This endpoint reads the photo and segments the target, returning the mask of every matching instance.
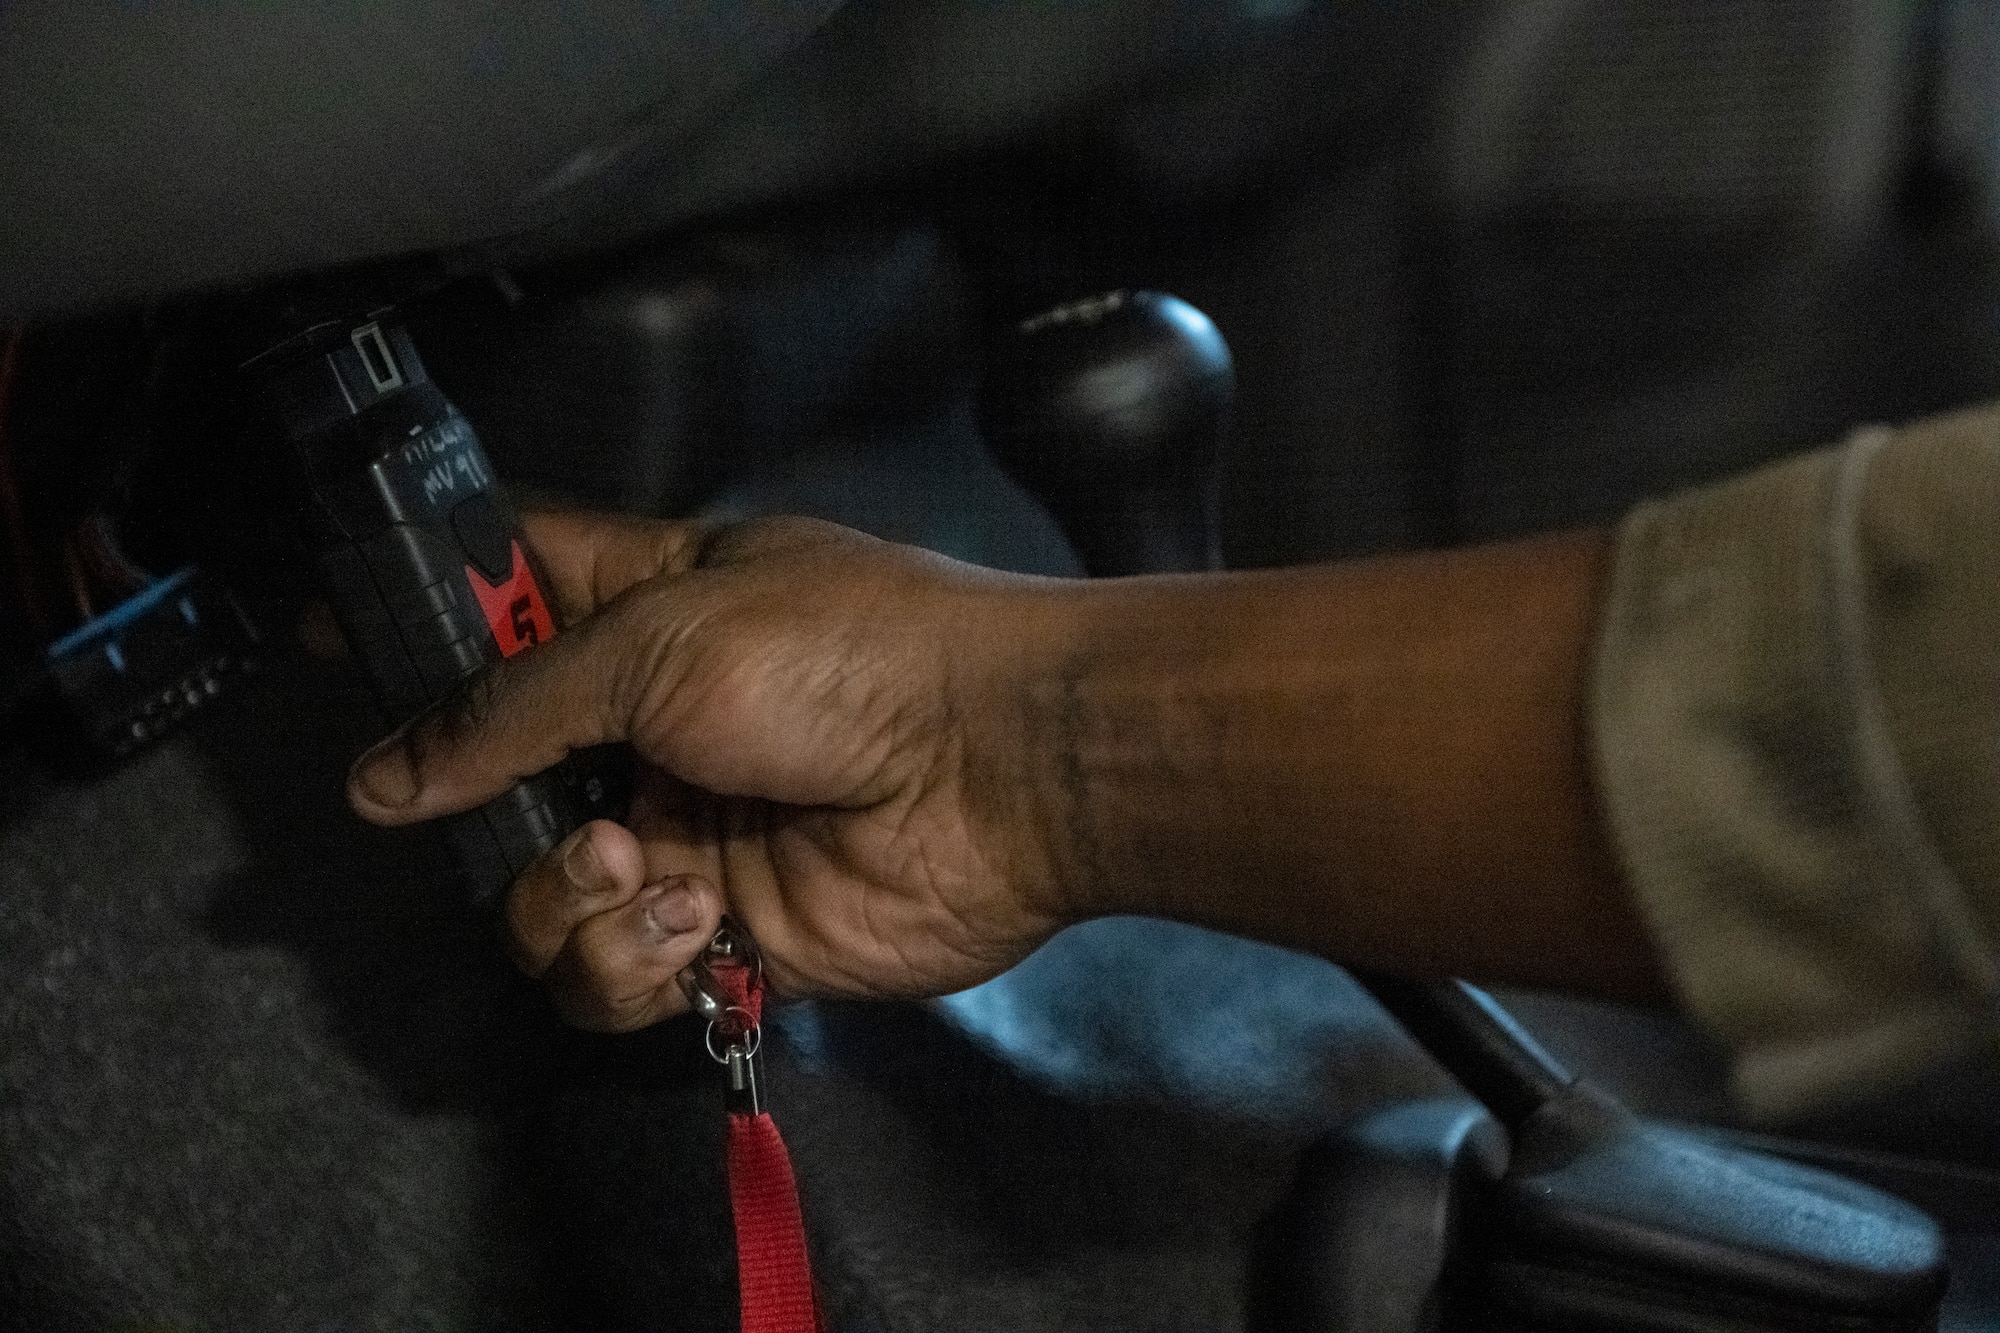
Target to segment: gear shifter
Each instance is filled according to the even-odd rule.
[[[992,344],[980,402],[982,427],[991,450],[1020,484],[1049,507],[1092,576],[1219,568],[1217,496],[1219,448],[1235,383],[1229,351],[1217,329],[1200,311],[1173,297],[1151,292],[1116,292],[1062,306],[1029,319]]]
[[[1940,1232],[1927,1216],[1881,1193],[1827,1173],[1643,1119],[1559,1065],[1487,993],[1460,981],[1430,982],[1361,973],[1356,979],[1499,1122],[1507,1151],[1473,1109],[1412,1105],[1383,1112],[1312,1153],[1269,1263],[1267,1328],[1407,1333],[1438,1328],[1575,1330],[1579,1333],[1748,1333],[1752,1330],[1916,1330],[1933,1327],[1945,1280]],[[1213,324],[1188,304],[1156,292],[1117,292],[1066,305],[1018,323],[993,344],[981,397],[982,429],[1003,466],[1050,509],[1093,576],[1218,568],[1217,467],[1234,382],[1228,349]]]

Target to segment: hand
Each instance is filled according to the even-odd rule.
[[[512,944],[523,970],[544,979],[567,1018],[593,1030],[634,1030],[685,1009],[674,975],[702,950],[725,910],[749,928],[779,993],[908,996],[944,994],[989,979],[1033,950],[1067,919],[1051,888],[1061,878],[1046,843],[1029,717],[1029,657],[1058,639],[1045,582],[1003,576],[808,520],[770,520],[721,529],[577,515],[537,515],[526,524],[568,628],[552,642],[499,664],[362,756],[350,776],[349,799],[365,819],[401,825],[473,807],[584,745],[627,740],[641,759],[641,782],[627,826],[595,821],[522,874],[506,903]]]

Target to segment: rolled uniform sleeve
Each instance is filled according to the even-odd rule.
[[[2000,812],[2000,410],[1990,406],[1893,430],[1864,429],[1842,445],[1636,509],[1621,526],[1594,669],[1592,734],[1600,789],[1612,838],[1686,1007],[1733,1050],[1736,1092],[1751,1113],[1775,1118],[1883,1087],[1978,1046],[1999,1051]]]

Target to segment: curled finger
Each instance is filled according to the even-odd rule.
[[[543,978],[559,1011],[573,1024],[593,1031],[620,1032],[635,1030],[683,1011],[687,1005],[675,979],[706,947],[721,922],[720,896],[705,879],[683,874],[649,885],[625,906],[589,917],[575,928]]]
[[[636,837],[627,829],[606,819],[584,824],[520,875],[509,893],[505,909],[511,952],[524,973],[537,979],[547,971],[578,926],[591,917],[626,905],[641,891],[647,878],[644,853]]]

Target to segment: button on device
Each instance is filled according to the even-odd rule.
[[[495,586],[508,582],[512,573],[512,525],[490,492],[482,492],[463,501],[450,512],[450,524],[470,562]]]

